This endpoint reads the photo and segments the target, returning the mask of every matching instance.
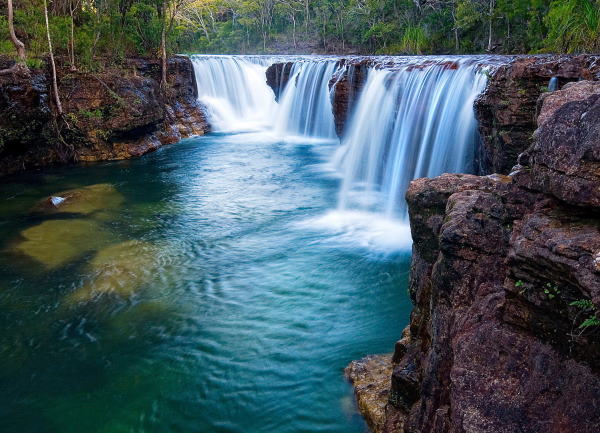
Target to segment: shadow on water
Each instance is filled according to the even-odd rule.
[[[354,410],[351,391],[343,379],[342,368],[351,360],[372,353],[390,351],[408,319],[409,303],[406,293],[409,254],[406,250],[377,253],[353,243],[346,244],[305,224],[334,206],[339,183],[318,171],[322,144],[285,143],[263,134],[215,134],[187,140],[137,160],[53,169],[40,173],[15,176],[0,186],[0,389],[0,430],[20,432],[279,432],[363,432],[366,426]],[[41,199],[65,190],[88,202],[67,212],[39,210]],[[80,191],[84,186],[108,185],[100,204]]]

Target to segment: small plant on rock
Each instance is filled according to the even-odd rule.
[[[548,299],[552,300],[553,299],[561,293],[561,291],[559,290],[557,285],[554,285],[550,283],[546,283],[546,287],[544,288],[544,292],[548,298]]]
[[[600,326],[600,320],[596,315],[597,308],[592,302],[591,300],[585,299],[581,299],[572,302],[568,305],[576,307],[582,311],[579,311],[587,316],[583,321],[578,327],[579,329],[584,330],[588,329],[588,328]]]

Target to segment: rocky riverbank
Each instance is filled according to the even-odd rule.
[[[30,76],[0,75],[0,175],[57,163],[124,159],[142,155],[187,136],[204,134],[208,129],[205,114],[197,99],[197,87],[192,63],[187,57],[176,56],[169,59],[167,93],[160,90],[160,62],[146,59],[127,59],[121,67],[107,67],[97,73],[73,72],[59,65],[59,90],[65,115],[60,119],[50,93],[51,75],[49,69],[32,70]],[[0,70],[11,65],[7,59],[0,61]]]
[[[600,83],[584,81],[565,85],[562,90],[544,94],[539,102],[538,128],[533,136],[533,143],[519,158],[519,163],[510,175],[475,176],[471,175],[449,175],[413,181],[407,193],[414,246],[409,291],[414,307],[409,323],[390,360],[369,358],[355,362],[346,371],[354,385],[360,408],[376,433],[425,432],[524,432],[597,432],[600,425],[600,317],[600,94]],[[388,390],[382,390],[380,385],[387,375]],[[387,361],[390,371],[380,366]]]

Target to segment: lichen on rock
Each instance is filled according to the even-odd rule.
[[[385,410],[389,397],[390,380],[392,369],[391,355],[371,355],[360,360],[351,362],[349,366],[345,368],[345,375],[352,384],[354,388],[358,406],[369,426],[374,433],[382,433],[385,420]]]

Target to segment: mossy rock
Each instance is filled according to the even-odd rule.
[[[156,248],[150,244],[133,240],[109,246],[99,251],[86,267],[92,276],[91,280],[78,289],[69,296],[69,302],[84,302],[102,294],[115,294],[122,297],[128,297],[135,293],[142,285],[150,280],[154,274],[156,259]]]
[[[114,209],[120,207],[124,201],[124,197],[112,184],[104,183],[59,192],[46,198],[35,207],[35,211],[47,213],[76,213],[88,215],[101,210]]]
[[[38,225],[25,229],[20,234],[25,240],[16,245],[16,249],[41,263],[48,268],[56,268],[64,265],[78,258],[87,252],[98,248],[107,242],[109,235],[96,221],[85,219],[65,219],[61,220],[51,220],[45,221]]]

